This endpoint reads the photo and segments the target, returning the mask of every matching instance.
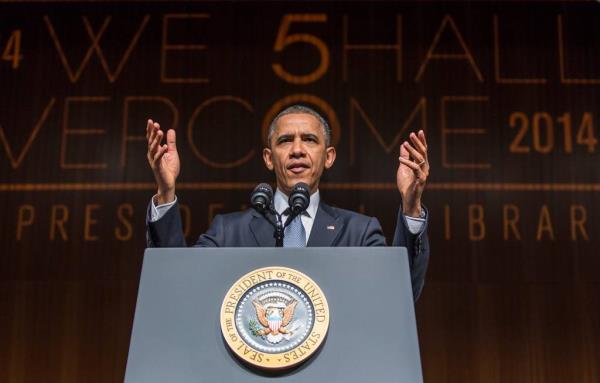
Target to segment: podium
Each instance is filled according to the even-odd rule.
[[[406,249],[397,247],[310,248],[151,248],[145,252],[125,377],[125,383],[182,382],[262,382],[269,380],[280,382],[364,382],[373,381],[422,383],[422,375],[409,267]],[[330,319],[327,337],[316,354],[300,366],[276,373],[259,371],[244,364],[230,351],[221,332],[220,312],[224,297],[234,282],[252,270],[269,266],[289,267],[310,276],[321,288],[328,302]]]

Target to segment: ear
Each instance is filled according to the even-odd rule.
[[[271,149],[268,148],[264,148],[263,151],[263,160],[265,164],[266,167],[271,171],[273,170],[274,166],[273,167],[272,157],[272,153]]]
[[[336,151],[334,147],[328,147],[327,149],[326,147],[326,152],[325,169],[328,169],[332,167],[335,161],[336,157]]]

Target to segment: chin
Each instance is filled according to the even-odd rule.
[[[302,182],[305,183],[310,186],[311,185],[311,181],[309,179],[303,178],[295,178],[297,179],[293,179],[292,182],[293,183],[292,187],[298,183]]]
[[[297,178],[288,178],[287,188],[291,191],[295,185],[301,182],[306,183],[310,188],[311,183],[309,179],[299,177]]]
[[[309,178],[311,178],[306,175],[302,174],[295,174],[290,172],[286,174],[285,180],[286,180],[288,184],[294,185],[299,182],[304,182],[309,183]]]

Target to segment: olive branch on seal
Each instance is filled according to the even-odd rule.
[[[253,336],[260,336],[259,331],[263,330],[259,327],[258,323],[254,320],[250,320],[248,324],[250,330]]]

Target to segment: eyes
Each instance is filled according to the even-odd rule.
[[[317,136],[313,134],[303,134],[301,137],[302,141],[308,143],[318,144],[319,140]],[[295,137],[294,135],[282,135],[277,139],[276,143],[279,145],[287,143],[291,143],[294,141]]]

